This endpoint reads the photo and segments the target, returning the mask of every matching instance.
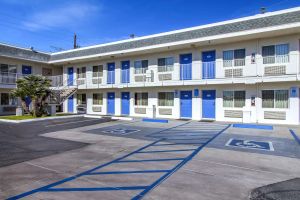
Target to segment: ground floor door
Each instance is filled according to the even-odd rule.
[[[215,119],[215,107],[216,95],[216,91],[214,90],[203,90],[202,93],[202,118]]]
[[[130,111],[130,93],[128,92],[122,92],[121,95],[121,114],[124,115],[129,115]]]
[[[68,111],[69,113],[73,113],[74,111],[74,95],[73,95],[69,97],[68,100]]]
[[[115,94],[114,92],[111,92],[107,93],[107,114],[112,115],[116,114],[115,113]]]
[[[180,117],[183,118],[192,118],[192,91],[181,91],[180,94]]]

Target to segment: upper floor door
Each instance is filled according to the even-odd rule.
[[[215,77],[215,66],[216,52],[214,51],[205,51],[207,52],[202,52],[202,78],[205,79],[214,79]]]
[[[70,85],[73,85],[74,77],[74,71],[73,67],[69,67],[68,70],[68,77],[67,80],[68,78],[67,83],[70,87]]]
[[[180,55],[180,80],[191,80],[192,78],[192,54],[182,54],[184,55]]]
[[[114,84],[115,82],[115,63],[108,63],[107,66],[107,84]]]
[[[130,61],[122,61],[121,64],[121,82],[124,83],[129,83],[130,81]]]

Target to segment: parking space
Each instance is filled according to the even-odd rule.
[[[190,121],[180,121],[172,120],[168,123],[152,123],[137,120],[128,122],[112,122],[94,124],[78,128],[44,134],[44,136],[60,139],[76,141],[87,141],[91,144],[72,151],[30,161],[31,164],[48,173],[52,170],[51,179],[40,174],[33,175],[35,182],[31,178],[22,181],[28,185],[16,188],[9,178],[5,179],[9,189],[4,192],[5,198],[16,199],[64,199],[68,198],[77,199],[195,199],[247,199],[251,191],[258,187],[294,178],[300,174],[299,163],[300,147],[291,134],[288,127],[261,128],[257,129],[250,126],[246,127],[234,127],[228,124]],[[10,167],[0,169],[0,175],[5,173]],[[299,130],[295,128],[295,133]]]

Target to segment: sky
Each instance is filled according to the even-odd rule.
[[[0,0],[0,43],[5,43],[27,48],[34,47],[34,49],[49,52],[54,52],[71,49],[73,48],[73,36],[76,32],[78,39],[78,44],[82,47],[121,40],[128,39],[130,34],[135,34],[137,37],[185,28],[258,14],[261,7],[266,7],[268,12],[300,6],[300,0],[214,0],[210,1],[198,0]]]

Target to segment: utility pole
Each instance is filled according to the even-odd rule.
[[[73,48],[76,49],[77,47],[77,36],[75,32],[74,35],[74,43]]]

